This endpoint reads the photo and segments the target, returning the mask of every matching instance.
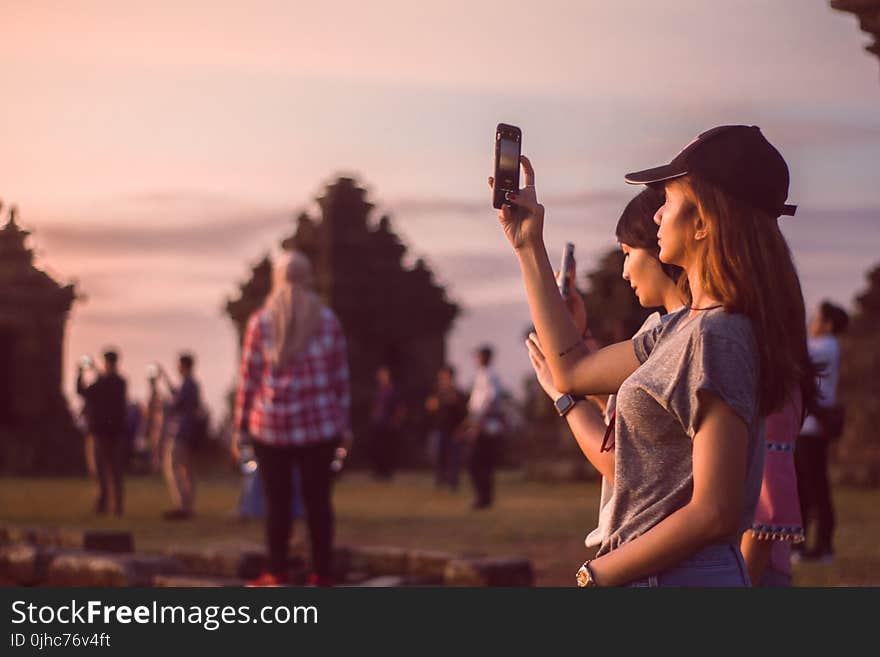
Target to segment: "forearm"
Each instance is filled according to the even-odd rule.
[[[750,580],[753,586],[759,585],[770,562],[771,554],[773,546],[773,540],[758,539],[752,531],[746,531],[743,536],[741,543],[741,548],[748,572]]]
[[[606,426],[601,415],[592,403],[581,400],[564,416],[582,452],[597,470],[613,485],[614,477],[614,451],[601,452],[601,447],[605,434]]]
[[[641,577],[659,573],[675,565],[704,547],[737,533],[743,515],[744,483],[746,476],[748,435],[746,425],[729,406],[711,392],[700,395],[703,403],[704,416],[694,437],[692,451],[692,496],[688,503],[662,520],[648,531],[609,553],[594,561],[593,571],[599,585],[620,585]]]
[[[715,542],[724,536],[725,527],[711,509],[690,503],[669,516],[648,531],[618,548],[592,561],[590,565],[596,580],[600,586],[618,586],[643,577],[657,574],[676,565],[702,548]]]
[[[560,384],[567,380],[571,363],[578,357],[586,354],[587,350],[582,342],[580,334],[559,292],[553,272],[543,242],[517,250],[520,266],[532,319],[543,350],[555,382],[560,389],[566,387]],[[559,354],[576,345],[575,350],[560,358]]]
[[[554,387],[561,391],[579,395],[608,394],[616,393],[624,380],[640,366],[631,340],[611,345],[593,353],[586,347],[557,289],[543,245],[539,250],[535,247],[518,251],[532,317],[543,354],[553,379]]]

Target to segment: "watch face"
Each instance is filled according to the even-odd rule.
[[[574,403],[574,399],[569,395],[565,395],[558,399],[555,403],[557,410],[561,413],[563,413],[569,409]]]

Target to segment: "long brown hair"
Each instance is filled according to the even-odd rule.
[[[759,355],[758,407],[761,415],[767,415],[782,408],[792,397],[792,391],[800,388],[804,411],[813,409],[817,394],[815,366],[811,363],[808,352],[804,301],[798,275],[787,243],[779,228],[777,218],[743,203],[695,174],[679,178],[686,200],[707,226],[708,248],[702,250],[700,261],[701,284],[706,292],[723,304],[727,312],[743,314],[751,320]]]

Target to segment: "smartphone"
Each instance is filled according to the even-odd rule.
[[[567,242],[563,250],[560,271],[559,290],[562,297],[566,298],[569,291],[571,271],[574,263],[574,243]]]
[[[159,376],[159,367],[154,363],[149,363],[146,368],[146,374],[148,379],[157,379]]]
[[[82,355],[79,360],[79,367],[82,369],[91,369],[94,364],[93,359],[88,355]]]
[[[520,188],[521,129],[515,126],[499,123],[495,133],[493,204],[494,208],[501,209],[506,202],[505,195],[508,192],[518,193]]]

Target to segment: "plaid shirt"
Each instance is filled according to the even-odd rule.
[[[273,366],[268,351],[268,343],[271,339],[272,327],[267,313],[261,310],[251,316],[246,330],[235,410],[235,426],[263,443],[273,445],[309,445],[337,438],[349,430],[350,394],[346,342],[337,318],[329,308],[322,307],[319,328],[306,347],[287,363],[281,366]]]

